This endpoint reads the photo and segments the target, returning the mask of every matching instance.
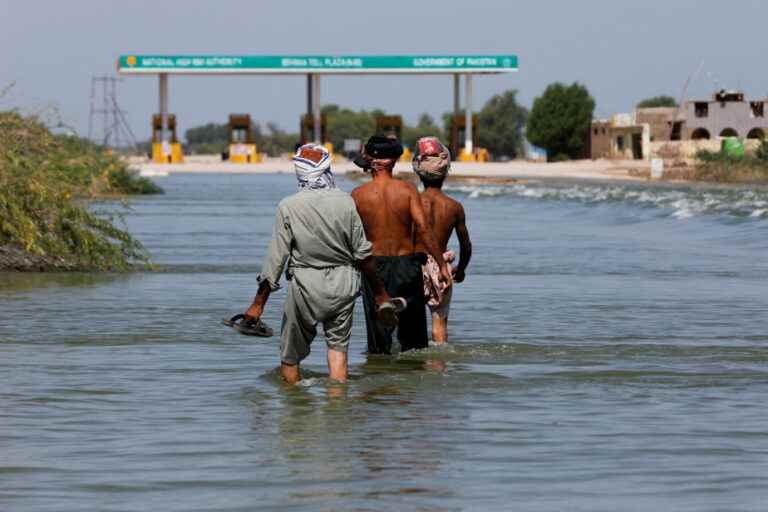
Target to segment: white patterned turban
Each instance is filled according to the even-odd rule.
[[[306,188],[315,190],[324,189],[331,189],[335,188],[335,183],[333,175],[331,171],[331,156],[327,149],[321,145],[317,144],[305,144],[298,149],[293,159],[299,188]]]

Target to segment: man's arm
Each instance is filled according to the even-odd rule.
[[[373,256],[369,256],[366,258],[357,262],[357,266],[362,272],[373,290],[375,303],[380,305],[391,300],[391,298],[385,289],[383,283],[377,273]]]
[[[246,317],[253,320],[259,320],[271,292],[279,288],[278,282],[290,253],[291,240],[292,236],[288,220],[279,207],[273,229],[273,234],[270,240],[267,253],[260,273],[257,278],[259,285],[258,291],[251,305],[245,313]]]
[[[458,217],[455,227],[456,233],[459,241],[460,251],[459,263],[454,273],[454,281],[460,283],[465,280],[465,271],[470,261],[472,254],[472,245],[465,220],[465,213],[463,207],[459,205]]]
[[[410,196],[410,206],[411,216],[416,228],[418,238],[423,242],[428,252],[435,259],[440,269],[441,281],[449,286],[451,282],[451,274],[436,241],[434,234],[427,223],[419,195],[415,188],[411,184],[409,188]]]
[[[259,319],[263,313],[264,308],[271,293],[271,289],[269,285],[266,281],[262,281],[258,289],[258,291],[251,305],[245,313],[245,317],[254,321]]]

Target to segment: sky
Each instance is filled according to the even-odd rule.
[[[462,2],[427,0],[351,1],[161,0],[0,0],[0,92],[0,110],[15,108],[32,113],[53,111],[84,136],[88,130],[91,77],[100,74],[114,74],[118,54],[353,54],[517,54],[520,61],[519,73],[476,77],[473,102],[479,108],[487,99],[508,89],[519,89],[519,102],[528,107],[554,81],[585,83],[596,101],[596,118],[631,110],[638,100],[663,93],[681,98],[685,81],[693,75],[686,98],[709,97],[716,88],[740,88],[751,98],[768,98],[768,68],[765,64],[768,0],[699,1],[695,0],[474,0]],[[177,114],[180,130],[208,122],[226,122],[229,113],[248,112],[257,123],[275,122],[285,130],[298,131],[299,117],[306,107],[306,78],[249,76],[199,77],[169,77],[169,111]],[[380,108],[414,122],[423,111],[437,118],[452,107],[452,79],[447,76],[322,77],[322,101],[356,109]],[[148,138],[150,115],[158,109],[157,77],[126,76],[118,86],[118,99],[137,138]]]

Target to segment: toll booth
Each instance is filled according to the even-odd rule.
[[[317,140],[314,133],[314,116],[305,114],[301,116],[300,137],[300,143],[303,145]],[[320,142],[324,144],[328,142],[327,125],[327,118],[325,114],[320,115],[321,135]]]
[[[376,117],[376,134],[386,136],[394,135],[399,141],[402,136],[402,125],[403,127],[402,117],[398,115],[380,115]]]
[[[161,135],[162,127],[162,119],[160,114],[154,114],[152,117],[152,161],[156,163],[181,163],[184,161],[182,147],[177,138],[176,119],[174,114],[168,114],[167,119],[168,124],[167,129],[170,134],[170,140],[164,142]]]
[[[448,147],[451,151],[451,159],[461,161],[475,161],[474,155],[467,155],[464,149],[464,139],[467,132],[467,120],[464,114],[451,117],[449,130],[451,134],[451,138]],[[477,148],[477,114],[472,114],[472,146]]]
[[[384,136],[393,136],[402,141],[402,131],[403,123],[401,115],[381,115],[376,117],[376,134]],[[410,161],[412,157],[412,151],[408,148],[404,146],[402,155],[400,158],[401,161]]]
[[[316,141],[314,134],[314,116],[306,114],[301,116],[300,137],[300,145],[302,145]],[[320,126],[321,136],[320,140],[322,144],[335,159],[334,150],[333,145],[328,138],[327,127],[327,118],[325,114],[321,114],[320,119]]]
[[[254,163],[262,161],[262,157],[258,152],[254,139],[253,129],[250,114],[230,114],[228,127],[229,135],[229,148],[227,153],[223,156],[233,163]]]

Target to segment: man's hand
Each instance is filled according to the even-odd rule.
[[[439,281],[444,285],[446,289],[450,287],[453,281],[451,269],[447,263],[444,263],[442,267],[440,268],[440,272]]]
[[[390,301],[391,301],[391,297],[390,296],[386,291],[382,290],[381,291],[380,293],[375,294],[374,298],[375,302],[377,305],[381,305]]]
[[[453,281],[456,283],[462,283],[465,279],[465,270],[457,267],[453,267],[452,269],[453,277]]]

